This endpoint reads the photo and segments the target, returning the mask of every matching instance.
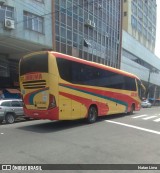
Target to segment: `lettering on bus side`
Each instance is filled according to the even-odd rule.
[[[40,73],[34,73],[36,74],[31,74],[25,75],[24,80],[25,81],[39,80],[43,79],[42,78],[42,74]]]
[[[137,93],[133,92],[131,92],[131,96],[133,97],[137,97],[139,95]]]

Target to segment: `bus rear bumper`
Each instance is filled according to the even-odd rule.
[[[55,108],[47,110],[31,110],[24,108],[24,110],[25,116],[30,117],[36,119],[44,119],[55,120],[59,120],[59,115],[58,117],[59,111],[58,107]]]

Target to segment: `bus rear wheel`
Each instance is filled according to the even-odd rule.
[[[88,115],[87,119],[88,123],[94,123],[96,121],[98,114],[97,110],[95,106],[91,106],[88,111]]]
[[[132,104],[130,111],[131,112],[128,112],[129,115],[133,115],[133,113],[135,109],[134,105]]]

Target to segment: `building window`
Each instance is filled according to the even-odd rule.
[[[146,16],[144,18],[144,26],[147,27],[148,25],[148,20]]]
[[[0,6],[0,21],[4,21],[5,18],[14,19],[14,8],[12,7],[6,6],[2,5],[4,6]]]
[[[143,8],[143,1],[142,0],[138,0],[138,6],[141,8]]]
[[[40,3],[44,3],[44,0],[34,0]]]
[[[139,8],[138,11],[138,16],[141,21],[143,19],[143,15],[141,10]]]
[[[24,28],[27,29],[35,31],[42,33],[43,33],[43,29],[44,19],[41,17],[31,13],[24,11],[24,17],[23,15],[24,19]]]
[[[132,14],[131,19],[131,23],[133,28],[137,28],[137,20],[136,19]]]
[[[125,16],[127,16],[127,12],[125,10],[124,15]]]
[[[61,13],[61,23],[66,24],[66,17],[65,13]]]
[[[84,46],[86,47],[90,47],[91,45],[91,43],[86,39],[84,39]]]
[[[151,42],[152,38],[151,34],[149,32],[148,34],[148,41]]]
[[[155,37],[156,33],[156,28],[154,27],[153,26],[152,31],[152,32]]]
[[[136,15],[137,15],[137,7],[132,1],[132,7],[131,5],[132,13]]]
[[[148,9],[147,5],[144,5],[144,12],[147,16],[148,14]]]
[[[0,54],[0,77],[9,77],[10,76],[9,71],[9,62],[7,58],[3,55]]]
[[[139,21],[138,23],[138,32],[141,33],[142,33],[142,25]]]
[[[133,0],[134,3],[137,3],[137,0]]]
[[[146,40],[147,38],[147,31],[145,27],[143,30],[143,34],[145,38]]]

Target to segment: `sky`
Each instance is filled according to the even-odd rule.
[[[160,0],[157,0],[157,21],[156,36],[156,44],[155,51],[156,57],[157,55],[160,59]]]

